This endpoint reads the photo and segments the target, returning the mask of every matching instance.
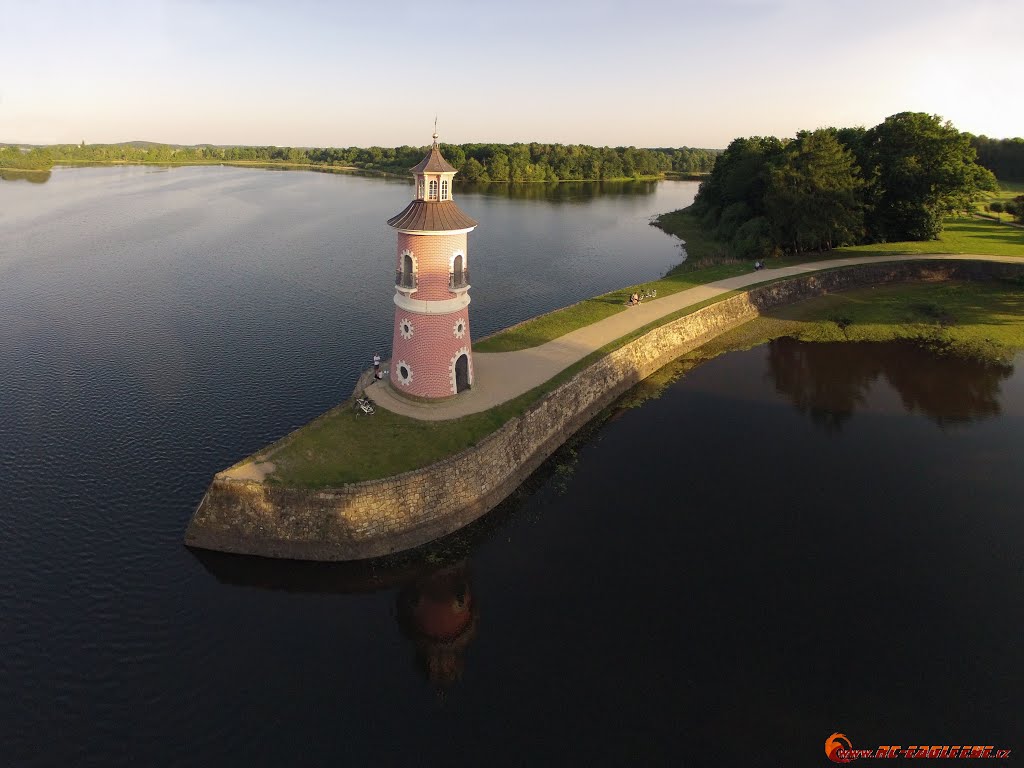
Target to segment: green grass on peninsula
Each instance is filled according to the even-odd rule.
[[[652,289],[657,290],[659,298],[711,282],[751,272],[750,265],[741,262],[716,265],[693,271],[674,270],[667,276],[661,279],[631,286],[566,307],[529,320],[474,343],[474,352],[510,352],[537,346],[627,309],[626,303],[630,295],[635,291],[639,293]]]
[[[532,319],[475,343],[474,350],[478,352],[510,352],[537,346],[627,309],[625,303],[632,292],[655,289],[661,297],[704,284],[751,272],[750,262],[730,259],[722,244],[711,239],[702,231],[697,218],[685,209],[660,216],[656,225],[685,241],[688,260],[674,269],[664,278],[611,292]],[[885,243],[842,248],[831,251],[768,260],[766,278],[770,279],[771,269],[846,255],[893,255],[917,253],[965,253],[1016,256],[1024,257],[1024,229],[977,218],[951,218],[946,220],[943,233],[938,240],[918,242]]]
[[[1001,360],[1024,347],[1024,288],[1018,283],[952,283],[894,285],[830,295],[786,307],[738,327],[681,359],[641,386],[641,392],[722,351],[751,347],[784,334],[811,341],[840,341],[913,339],[943,351]],[[276,467],[268,481],[299,487],[326,487],[389,476],[424,466],[469,447],[524,411],[545,394],[593,362],[654,327],[701,308],[696,305],[655,322],[592,353],[541,386],[487,412],[443,422],[425,422],[394,414],[380,408],[371,418],[357,413],[349,401],[291,435],[266,457]],[[724,295],[704,304],[721,301]]]
[[[373,417],[358,413],[352,401],[348,401],[291,434],[267,452],[246,459],[272,462],[276,467],[267,480],[296,487],[327,487],[390,476],[421,467],[468,448],[526,410],[543,396],[597,360],[660,325],[671,321],[735,294],[730,292],[671,314],[616,340],[584,357],[543,384],[510,401],[484,412],[446,421],[423,421],[395,414],[379,407]]]
[[[723,247],[701,233],[694,218],[685,210],[663,214],[654,222],[656,226],[685,240],[688,259],[671,270],[661,279],[634,285],[580,302],[529,320],[474,343],[474,352],[510,352],[537,346],[627,309],[626,302],[633,292],[643,293],[648,290],[656,290],[659,298],[701,285],[751,272],[751,263],[727,259]],[[796,261],[779,262],[771,266],[783,266]]]
[[[1007,364],[1017,352],[1024,350],[1024,286],[1017,282],[974,283],[970,282],[896,284],[825,295],[779,308],[716,337],[703,346],[676,359],[636,386],[619,402],[618,407],[635,407],[657,396],[672,382],[700,364],[726,352],[752,348],[778,338],[786,336],[809,342],[858,342],[913,341],[941,354],[959,355],[992,363]]]
[[[704,357],[711,351],[749,348],[783,335],[811,342],[913,340],[936,350],[996,362],[1006,362],[1024,347],[1024,285],[1017,281],[979,282],[952,281],[940,283],[919,283],[888,285],[826,295],[780,308],[718,337],[703,348]]]

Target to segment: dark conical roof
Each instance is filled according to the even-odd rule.
[[[474,228],[478,223],[466,214],[452,201],[426,201],[417,199],[412,201],[404,210],[386,222],[392,227],[401,230],[424,231],[448,231]]]
[[[419,164],[410,169],[414,174],[425,173],[456,173],[457,169],[452,166],[444,159],[439,150],[435,135],[435,140],[429,152]]]

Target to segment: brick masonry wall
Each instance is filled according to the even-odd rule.
[[[450,265],[453,254],[457,252],[464,254],[464,268],[468,268],[467,234],[425,235],[416,235],[399,232],[397,238],[396,271],[402,269],[402,255],[406,250],[410,251],[415,260],[417,273],[417,289],[410,297],[421,300],[445,300],[454,298],[455,294],[449,291],[449,279]]]
[[[470,384],[473,372],[468,308],[440,315],[423,315],[396,307],[393,333],[392,360],[389,376],[395,391],[422,398],[443,398],[455,395],[454,364],[461,354],[467,354]],[[416,259],[417,289],[410,297],[419,300],[451,300],[458,295],[449,290],[449,274],[453,253],[463,253],[464,268],[468,270],[467,234],[415,235],[399,232],[397,248],[397,268],[401,269],[402,255],[408,249]],[[404,379],[399,375],[403,362],[412,377]]]
[[[731,297],[653,330],[595,362],[537,402],[528,412],[509,422],[471,448],[432,465],[389,478],[322,490],[291,489],[255,482],[215,478],[186,531],[186,543],[198,547],[271,557],[317,560],[344,560],[369,558],[421,545],[465,526],[497,505],[546,460],[564,441],[627,390],[671,360],[709,341],[715,336],[758,315],[763,310],[825,293],[871,285],[912,280],[987,279],[1024,276],[1024,265],[983,262],[919,261],[849,267],[787,280]]]
[[[389,374],[392,386],[398,392],[424,398],[443,398],[455,395],[454,365],[458,356],[465,353],[468,357],[470,378],[472,384],[472,359],[467,307],[457,312],[437,315],[422,315],[401,310],[396,313],[392,352],[392,361]],[[400,368],[404,365],[410,373],[412,380],[402,380]]]

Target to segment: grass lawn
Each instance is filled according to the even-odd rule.
[[[544,384],[508,402],[484,412],[448,421],[423,421],[396,414],[379,407],[371,417],[358,413],[352,401],[348,401],[290,435],[266,455],[257,455],[256,460],[273,462],[276,468],[267,478],[269,482],[295,487],[332,487],[348,483],[387,477],[424,466],[464,450],[523,412],[542,396],[576,373],[585,361],[581,361]]]
[[[702,357],[731,349],[748,348],[782,335],[813,342],[917,340],[934,347],[991,361],[1005,361],[1024,347],[1024,288],[1017,282],[953,282],[935,284],[927,283],[887,285],[822,296],[779,308],[718,337],[703,349]]]
[[[750,272],[750,264],[735,262],[716,265],[697,270],[684,271],[676,269],[663,279],[624,288],[604,295],[592,298],[529,320],[474,343],[474,352],[508,352],[538,346],[579,328],[586,326],[627,309],[626,302],[634,291],[642,294],[645,290],[656,289],[659,298],[706,283]]]
[[[891,255],[911,253],[959,253],[986,254],[1024,257],[1024,229],[977,218],[949,218],[944,221],[944,228],[938,240],[917,242],[881,243],[835,249],[832,253],[854,255],[860,254]]]
[[[524,408],[518,399],[491,410],[456,420],[440,422],[421,421],[395,414],[379,407],[371,417],[358,412],[350,400],[310,424],[296,431],[266,457],[276,465],[268,481],[301,487],[329,487],[388,476],[424,466],[475,444],[477,439],[494,431]]]
[[[751,348],[783,336],[814,342],[875,341],[913,340],[941,353],[962,355],[992,363],[1008,363],[1017,352],[1024,349],[1024,289],[1017,283],[1001,282],[993,283],[947,282],[889,285],[821,296],[777,309],[716,337],[707,344],[677,359],[640,383],[618,403],[618,407],[634,407],[660,394],[666,386],[699,364],[726,352]]]
[[[1016,220],[1011,214],[989,212],[986,207],[989,203],[997,201],[1005,203],[1020,195],[1024,195],[1024,182],[1001,182],[999,191],[987,194],[984,200],[976,203],[975,209],[979,214],[1007,224]]]

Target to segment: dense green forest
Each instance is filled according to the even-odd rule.
[[[24,152],[16,146],[0,146],[0,168],[24,170],[49,170],[53,164],[53,158],[51,152],[45,148],[32,148]]]
[[[992,139],[985,136],[971,136],[971,142],[977,153],[977,159],[979,163],[992,171],[1001,181],[1024,181],[1024,138]]]
[[[718,154],[716,150],[689,148],[640,149],[633,147],[596,147],[581,145],[519,144],[441,144],[442,153],[460,172],[460,181],[522,182],[635,178],[660,176],[667,172],[702,174],[710,171]],[[422,159],[428,147],[363,148],[221,147],[207,145],[188,147],[134,142],[125,144],[55,145],[24,153],[13,147],[0,149],[0,167],[46,169],[57,163],[94,162],[115,163],[269,163],[352,168],[404,175]]]
[[[770,137],[738,138],[721,154],[710,176],[702,185],[692,209],[706,232],[727,244],[737,258],[756,258],[770,255],[828,249],[841,245],[933,239],[941,232],[943,218],[953,212],[969,210],[985,191],[998,188],[993,173],[977,163],[972,138],[937,116],[910,112],[894,115],[872,128],[831,128],[800,132],[793,140]]]

